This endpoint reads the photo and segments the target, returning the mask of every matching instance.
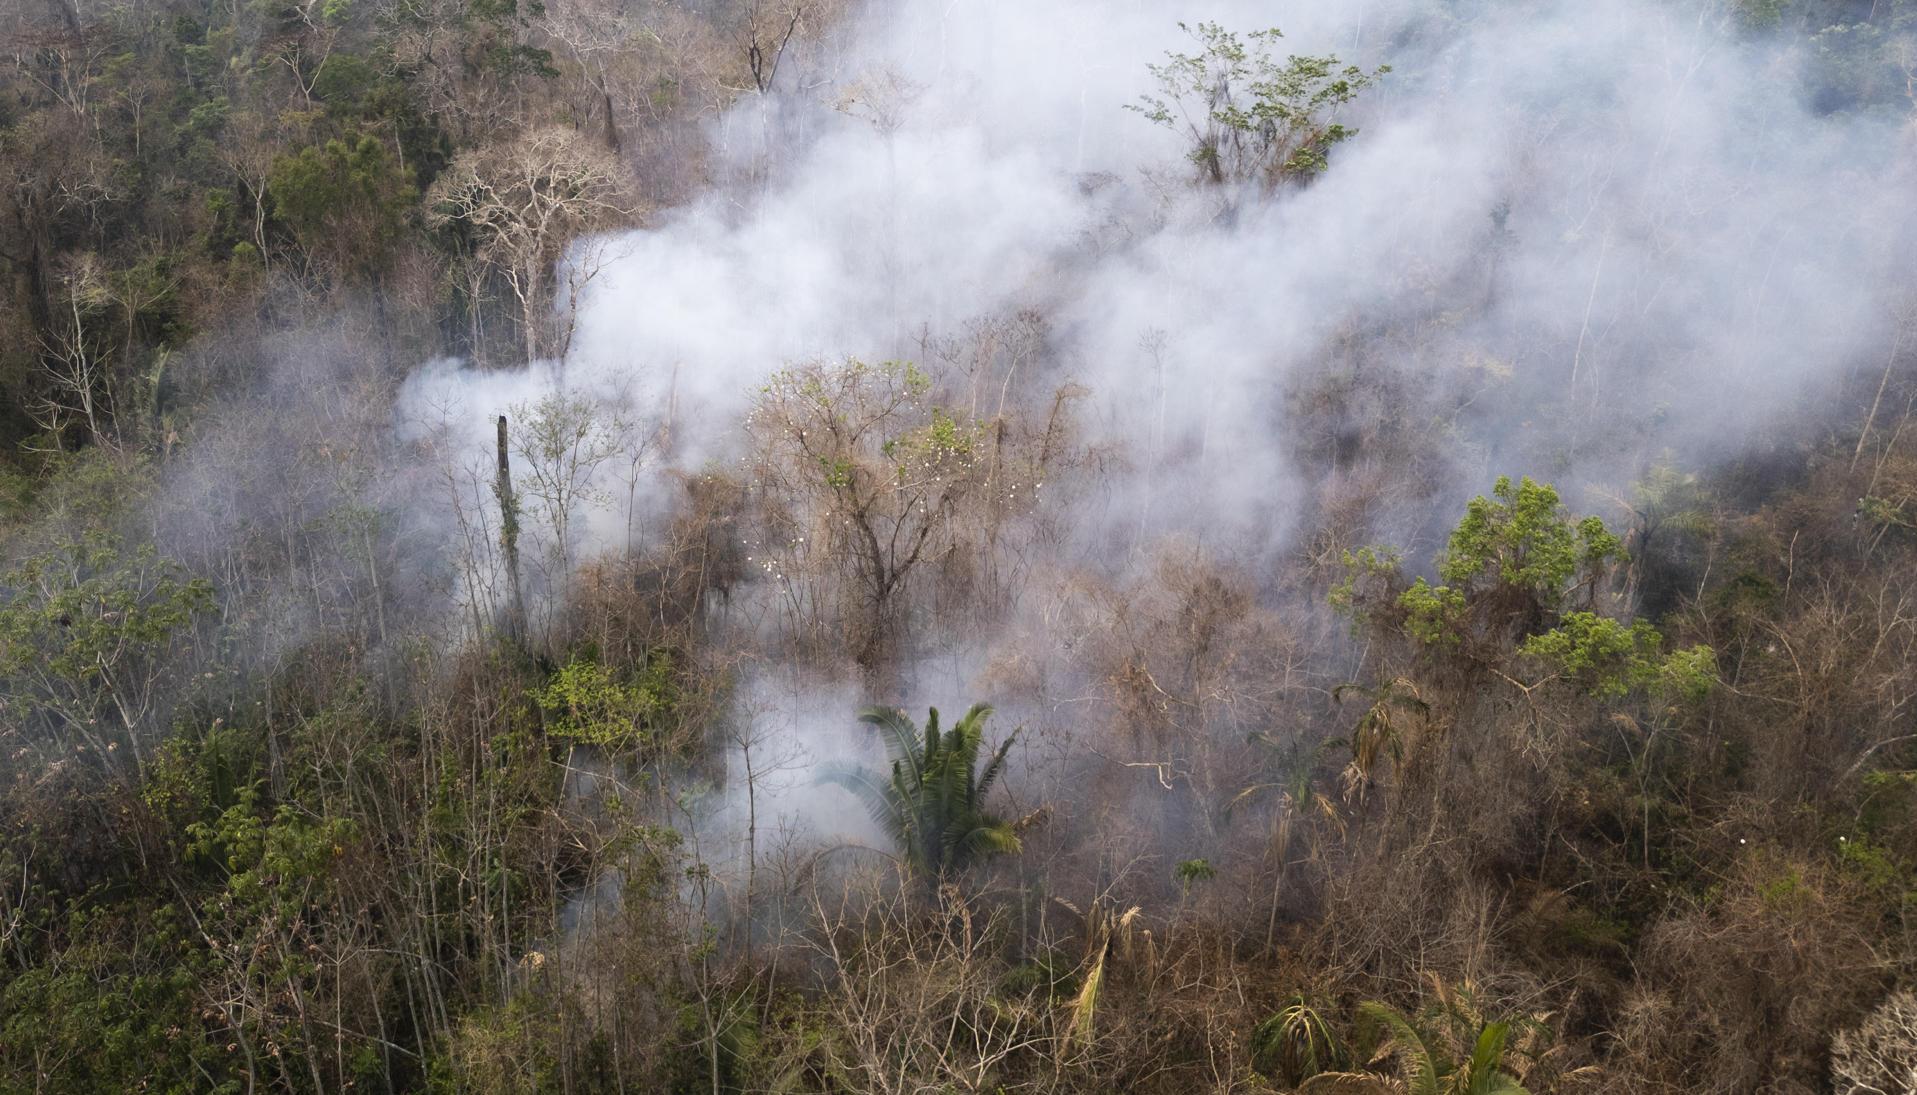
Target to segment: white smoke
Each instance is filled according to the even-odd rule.
[[[777,108],[744,101],[722,122],[723,152],[762,169],[624,237],[586,295],[568,358],[515,372],[424,370],[410,387],[407,411],[447,401],[473,409],[475,447],[489,440],[491,415],[558,383],[628,402],[634,419],[674,413],[679,460],[691,468],[730,453],[744,409],[769,372],[814,357],[912,358],[918,337],[1019,308],[1040,308],[1054,323],[1053,369],[1091,385],[1110,436],[1157,436],[1167,452],[1195,439],[1204,461],[1175,480],[1181,520],[1194,524],[1259,513],[1259,536],[1283,535],[1264,520],[1291,490],[1275,401],[1298,370],[1323,363],[1352,331],[1419,340],[1401,355],[1433,378],[1494,362],[1499,379],[1469,440],[1523,453],[1544,475],[1617,446],[1588,434],[1661,422],[1647,443],[1701,453],[1763,422],[1789,400],[1887,346],[1895,293],[1910,279],[1911,136],[1889,119],[1813,116],[1792,74],[1792,60],[1710,10],[1679,3],[1489,5],[1471,17],[1434,3],[1177,5],[912,1],[865,16],[845,49],[797,62]],[[1191,43],[1174,22],[1209,18],[1243,30],[1278,21],[1289,49],[1397,69],[1348,113],[1363,129],[1314,185],[1220,213],[1220,195],[1174,186],[1185,175],[1177,137],[1123,107],[1152,86],[1146,64]]]
[[[871,7],[832,48],[790,61],[772,100],[743,100],[714,129],[720,176],[705,196],[621,237],[584,298],[567,358],[500,373],[428,365],[406,387],[401,418],[470,422],[472,459],[484,463],[495,415],[558,385],[594,394],[642,422],[672,421],[672,461],[689,470],[736,454],[744,412],[767,376],[787,363],[820,358],[914,358],[923,339],[1026,308],[1044,314],[1051,334],[1030,391],[1068,379],[1090,386],[1095,437],[1129,452],[1132,469],[1062,549],[1096,565],[1120,524],[1204,535],[1270,560],[1316,485],[1300,481],[1284,400],[1307,376],[1376,369],[1410,387],[1408,430],[1448,430],[1451,497],[1483,490],[1498,473],[1528,473],[1563,484],[1624,483],[1667,453],[1695,462],[1736,450],[1805,400],[1824,399],[1884,362],[1899,308],[1917,277],[1912,128],[1900,116],[1816,114],[1797,76],[1802,57],[1741,27],[1730,8],[1675,0],[1454,4],[1428,0],[1295,5],[1064,0],[904,0]],[[1153,87],[1147,64],[1193,46],[1177,20],[1249,30],[1278,23],[1288,50],[1395,69],[1342,117],[1362,129],[1311,185],[1266,196],[1191,187],[1179,137],[1124,107]]]

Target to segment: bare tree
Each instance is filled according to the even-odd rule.
[[[572,327],[569,319],[556,323],[552,314],[561,284],[570,302],[610,256],[605,248],[588,246],[575,253],[561,276],[553,270],[575,238],[626,223],[640,208],[628,173],[616,158],[571,130],[553,128],[525,134],[459,156],[434,186],[429,196],[429,222],[466,233],[475,258],[501,276],[518,304],[524,353],[528,361],[563,353]]]
[[[103,308],[108,291],[103,274],[93,256],[82,256],[62,278],[56,326],[42,337],[45,390],[30,412],[39,426],[57,438],[73,421],[85,422],[90,443],[111,445],[104,402],[107,384],[106,347],[89,329],[90,323]]]
[[[984,477],[985,430],[929,404],[930,378],[914,365],[893,362],[876,365],[852,360],[841,364],[812,364],[783,371],[768,384],[748,424],[758,443],[753,463],[768,510],[768,526],[756,561],[797,598],[817,595],[816,570],[840,579],[845,639],[860,667],[872,672],[890,650],[908,582],[924,561],[946,551],[955,528],[953,518]],[[818,605],[791,600],[801,628],[825,623]]]
[[[861,1090],[903,1094],[931,1090],[986,1092],[1009,1089],[1008,1076],[1021,1066],[1036,1071],[1043,1090],[1049,1062],[1065,1058],[1071,1050],[1066,1028],[1071,1015],[1037,994],[1016,995],[994,992],[1005,970],[992,951],[992,940],[1001,927],[990,914],[979,913],[951,887],[940,889],[938,916],[917,915],[913,903],[887,891],[885,876],[862,872],[834,893],[816,885],[812,893],[816,956],[829,975],[820,1010],[843,1036],[829,1047],[832,1071],[845,1074]]]
[[[522,458],[525,475],[520,491],[550,533],[549,562],[554,585],[563,593],[568,590],[575,565],[578,535],[574,524],[587,508],[605,507],[613,500],[609,492],[595,482],[599,469],[627,451],[630,432],[624,418],[576,391],[560,390],[548,394],[529,406],[516,406],[511,410],[512,446]]]
[[[1917,994],[1902,992],[1888,998],[1858,1027],[1838,1033],[1832,1043],[1832,1083],[1839,1095],[1872,1095],[1917,1089]]]

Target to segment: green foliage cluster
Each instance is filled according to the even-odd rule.
[[[1357,1006],[1349,1037],[1342,1037],[1333,1022],[1302,993],[1253,1030],[1253,1061],[1302,1093],[1356,1090],[1400,1090],[1417,1095],[1529,1095],[1514,1070],[1532,1071],[1545,1055],[1549,1035],[1541,1023],[1530,1017],[1488,1019],[1472,984],[1450,985],[1436,981],[1424,1007],[1409,1015],[1384,1002],[1368,999]]]
[[[41,931],[58,931],[63,941],[58,960],[32,964],[0,983],[0,1055],[20,1070],[12,1078],[0,1076],[0,1091],[33,1091],[32,1080],[48,1081],[69,1090],[236,1093],[245,1090],[222,1047],[197,1033],[199,998],[208,963],[189,920],[176,905],[129,901],[114,905],[98,900],[74,909],[59,925],[36,924]]]
[[[1468,504],[1465,516],[1451,535],[1447,551],[1439,562],[1439,571],[1447,583],[1463,586],[1479,582],[1493,582],[1530,588],[1543,597],[1555,599],[1579,570],[1589,571],[1622,557],[1622,544],[1596,517],[1586,516],[1572,523],[1565,520],[1556,490],[1524,476],[1515,488],[1507,476],[1498,478],[1491,499],[1480,495]]]
[[[140,546],[127,555],[109,538],[91,535],[60,550],[32,557],[0,580],[0,585],[16,594],[0,609],[0,636],[6,656],[0,663],[0,672],[21,673],[38,666],[76,682],[98,681],[125,652],[156,652],[176,630],[212,607],[212,584],[204,579],[184,577],[176,567],[163,562],[149,545]]]
[[[367,134],[351,144],[338,138],[275,158],[267,183],[275,213],[295,234],[309,254],[335,254],[350,272],[366,277],[376,276],[390,260],[393,248],[403,237],[406,216],[418,197],[411,171],[396,165],[385,143]]]
[[[1519,649],[1522,654],[1543,660],[1584,685],[1594,695],[1617,698],[1633,691],[1655,689],[1674,696],[1696,700],[1704,696],[1715,681],[1715,654],[1708,645],[1701,644],[1664,654],[1662,637],[1656,627],[1640,619],[1627,626],[1612,618],[1585,611],[1567,613],[1555,628],[1524,640]]]
[[[1217,878],[1217,869],[1208,859],[1200,857],[1181,861],[1174,867],[1173,876],[1181,888],[1188,891],[1195,884]]]
[[[1171,52],[1166,62],[1149,66],[1161,93],[1143,95],[1133,109],[1157,124],[1182,132],[1191,139],[1190,162],[1212,183],[1277,182],[1304,179],[1325,170],[1331,147],[1356,135],[1357,130],[1333,120],[1336,110],[1391,70],[1386,65],[1367,72],[1355,65],[1341,65],[1335,56],[1288,56],[1281,64],[1272,54],[1282,34],[1276,27],[1241,35],[1212,21],[1180,26],[1200,47],[1196,53]]]
[[[1665,653],[1663,635],[1648,620],[1623,621],[1588,608],[1611,569],[1627,560],[1622,540],[1595,517],[1569,518],[1554,488],[1527,478],[1515,483],[1500,477],[1490,495],[1472,499],[1437,563],[1439,585],[1419,576],[1394,594],[1400,568],[1396,554],[1373,546],[1346,553],[1344,578],[1330,591],[1331,604],[1346,614],[1386,612],[1413,641],[1434,649],[1461,651],[1481,660],[1496,661],[1514,653],[1539,661],[1594,696],[1614,699],[1636,692],[1651,692],[1676,700],[1701,700],[1716,680],[1715,651],[1703,643]]]
[[[899,709],[875,707],[862,712],[859,719],[881,731],[891,762],[889,773],[865,769],[835,769],[825,777],[858,795],[894,844],[903,863],[932,884],[987,857],[1019,851],[1021,843],[1015,826],[988,810],[984,800],[1003,772],[1006,758],[1017,734],[1008,735],[989,756],[982,756],[984,726],[992,711],[988,705],[977,704],[945,731],[940,730],[937,710],[931,708],[922,733]]]
[[[1490,497],[1473,498],[1438,561],[1439,586],[1418,577],[1399,597],[1408,632],[1424,643],[1456,646],[1478,628],[1501,630],[1517,616],[1520,624],[1539,613],[1554,611],[1581,591],[1589,594],[1609,566],[1623,559],[1622,542],[1596,517],[1567,520],[1555,489],[1525,477],[1516,484],[1500,476]],[[1483,608],[1475,621],[1470,608]]]
[[[0,711],[12,724],[0,739],[26,740],[32,748],[75,745],[103,764],[119,748],[139,745],[133,737],[175,648],[184,645],[179,637],[213,609],[213,589],[207,579],[188,577],[146,545],[130,548],[104,533],[92,532],[52,550],[29,557],[0,579]]]
[[[533,699],[546,714],[548,733],[564,740],[616,750],[641,750],[655,744],[678,701],[671,654],[662,650],[653,652],[628,680],[595,661],[577,656],[556,670],[543,685],[532,692]]]
[[[1466,1031],[1465,1053],[1456,1053],[1446,1044],[1446,1033],[1427,1017],[1424,1023],[1415,1022],[1384,1003],[1368,1002],[1360,1007],[1361,1044],[1377,1047],[1373,1052],[1398,1058],[1407,1091],[1415,1095],[1528,1095],[1527,1089],[1503,1068],[1511,1025],[1504,1020],[1480,1024],[1474,1038]],[[1443,1017],[1456,1026],[1457,1017],[1444,1012]]]
[[[932,464],[948,458],[970,458],[983,436],[983,427],[977,423],[960,419],[940,408],[932,407],[927,424],[899,436],[888,439],[881,446],[882,451],[899,464],[899,474],[903,476],[913,462]]]

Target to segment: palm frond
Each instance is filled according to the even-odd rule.
[[[917,741],[917,729],[900,709],[870,706],[859,713],[859,721],[875,726],[885,734],[888,754],[895,764],[909,762],[915,781],[922,775],[924,753]]]
[[[1269,782],[1249,785],[1240,791],[1225,804],[1224,812],[1228,818],[1234,809],[1247,800],[1264,791],[1284,787],[1283,783]]]
[[[834,770],[821,778],[853,789],[897,846],[910,868],[935,878],[985,856],[1018,852],[1021,846],[1017,828],[983,809],[983,799],[1002,774],[1015,733],[999,746],[981,772],[978,765],[984,726],[992,708],[978,703],[941,735],[937,708],[930,709],[924,728],[917,727],[897,708],[872,707],[861,712],[860,720],[881,730],[891,761],[890,779],[866,770]]]
[[[1427,1038],[1403,1015],[1387,1005],[1373,1001],[1359,1004],[1361,1042],[1370,1048],[1373,1062],[1388,1057],[1395,1057],[1404,1073],[1409,1095],[1439,1095],[1437,1058]]]
[[[1370,1073],[1354,1072],[1326,1072],[1310,1078],[1296,1088],[1297,1095],[1402,1095],[1405,1087],[1396,1080]]]
[[[1096,1007],[1104,979],[1106,955],[1101,947],[1072,1005],[1072,1019],[1059,1043],[1061,1054],[1068,1052],[1073,1043],[1082,1044],[1089,1043],[1094,1036]]]
[[[898,809],[897,784],[885,781],[870,769],[830,766],[818,775],[818,782],[837,785],[853,793],[861,802],[873,820],[896,846],[908,847],[912,839],[909,816]]]
[[[1341,1068],[1347,1055],[1344,1047],[1323,1015],[1300,993],[1285,1007],[1268,1018],[1253,1031],[1254,1058],[1268,1060],[1276,1065],[1281,1077],[1289,1084],[1298,1084],[1309,1078]]]
[[[1003,772],[1009,752],[1016,737],[1016,731],[1004,740],[993,754],[978,780],[975,794],[981,799],[987,794]]]
[[[952,850],[959,853],[960,860],[968,860],[986,855],[1005,854],[1016,854],[1022,850],[1022,841],[1013,825],[994,819],[990,824],[980,825],[959,836],[954,842]]]
[[[1472,1095],[1484,1095],[1484,1085],[1491,1083],[1499,1075],[1498,1066],[1503,1056],[1510,1025],[1505,1022],[1494,1022],[1485,1025],[1476,1039],[1471,1058],[1467,1064],[1468,1088]]]
[[[1531,1095],[1530,1091],[1515,1078],[1501,1071],[1495,1071],[1487,1075],[1482,1084],[1474,1081],[1470,1095]]]

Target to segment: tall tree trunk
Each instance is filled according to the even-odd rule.
[[[511,641],[524,644],[526,620],[520,574],[518,545],[519,523],[519,505],[512,485],[509,459],[508,420],[504,414],[497,418],[497,475],[495,489],[501,513],[501,542],[508,573],[510,596],[507,631]]]

